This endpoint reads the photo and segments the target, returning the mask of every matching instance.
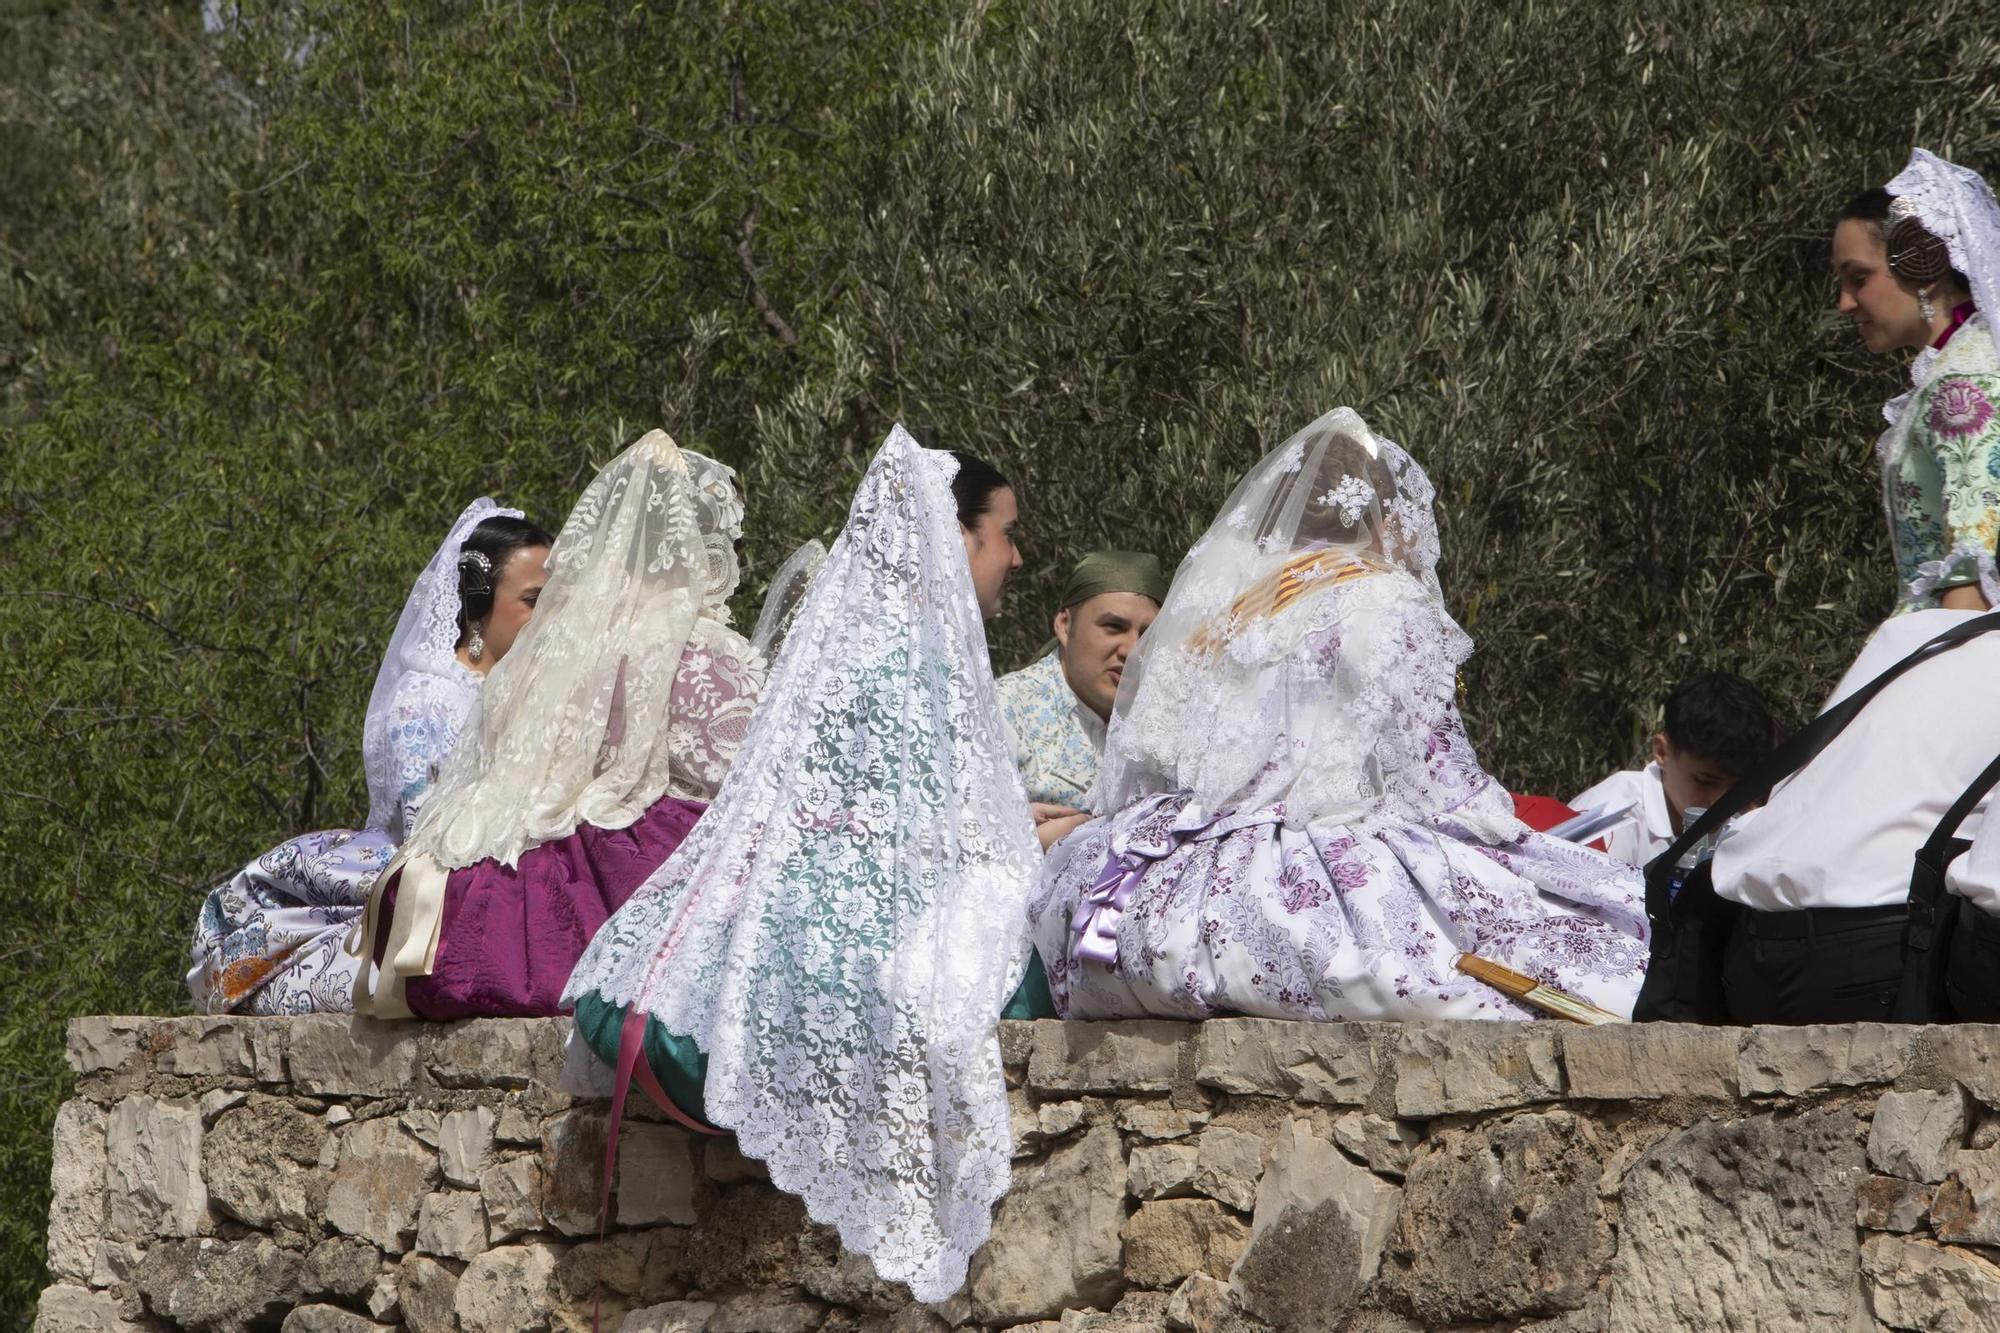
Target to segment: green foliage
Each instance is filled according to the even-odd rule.
[[[1206,3],[887,4],[335,4],[248,6],[223,36],[203,35],[197,7],[23,6],[0,30],[0,752],[0,994],[0,1310],[22,1319],[38,1286],[49,1120],[62,1093],[60,1022],[74,1013],[178,1008],[185,938],[205,888],[287,834],[360,818],[359,715],[404,586],[461,503],[486,490],[553,524],[598,461],[652,423],[740,467],[748,501],[751,589],[799,539],[832,531],[869,452],[896,417],[989,456],[1020,482],[1030,559],[994,641],[1010,666],[1046,634],[1046,601],[1072,552],[1110,542],[1177,556],[1262,448],[1342,401],[1425,460],[1442,493],[1448,595],[1481,649],[1467,668],[1470,722],[1488,765],[1514,788],[1564,793],[1637,756],[1664,688],[1695,664],[1742,669],[1802,715],[1890,603],[1870,444],[1897,369],[1861,358],[1828,307],[1826,220],[1848,193],[1892,173],[1914,138],[1990,172],[2000,169],[2000,52],[1986,4],[1947,1],[1885,21],[1859,0],[1806,7],[1625,0],[1589,5]]]

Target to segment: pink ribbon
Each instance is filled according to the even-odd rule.
[[[1102,870],[1079,902],[1071,918],[1072,941],[1071,956],[1078,961],[1092,961],[1114,968],[1118,959],[1117,928],[1140,879],[1153,861],[1164,858],[1183,840],[1210,822],[1197,802],[1190,800],[1174,818],[1171,841],[1155,855],[1120,847],[1115,840]]]

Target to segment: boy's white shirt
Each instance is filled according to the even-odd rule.
[[[1654,760],[1643,769],[1616,772],[1567,803],[1580,813],[1621,810],[1629,815],[1628,821],[1605,833],[1607,855],[1641,869],[1671,844],[1675,836],[1660,765]]]

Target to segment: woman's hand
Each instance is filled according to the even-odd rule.
[[[1060,815],[1038,822],[1036,829],[1036,835],[1044,852],[1069,833],[1089,820],[1090,816],[1083,812],[1074,812],[1067,815]]]
[[[1082,813],[1078,809],[1064,805],[1039,802],[1031,802],[1030,806],[1035,825],[1039,826],[1051,820],[1065,818]]]

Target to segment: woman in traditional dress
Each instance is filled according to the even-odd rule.
[[[402,611],[370,699],[364,731],[364,756],[371,806],[364,829],[306,833],[265,854],[208,894],[196,924],[188,985],[197,1006],[214,1013],[286,1014],[350,1009],[355,962],[341,942],[362,914],[370,887],[397,850],[474,706],[485,674],[504,657],[538,600],[551,538],[545,531],[482,496],[462,512],[418,579]]]
[[[356,954],[380,964],[356,978],[356,1008],[377,1016],[445,1020],[478,1015],[551,1016],[573,965],[596,929],[675,849],[705,809],[736,753],[763,680],[765,664],[729,625],[743,509],[730,470],[651,431],[606,466],[586,489],[555,543],[537,617],[487,683],[480,719],[449,763],[394,864],[382,877],[355,942]]]
[[[1889,425],[1876,444],[1898,582],[1898,612],[1930,608],[1981,610],[2000,603],[1994,551],[2000,543],[2000,357],[1989,320],[2000,305],[2000,204],[1979,174],[1916,149],[1905,169],[1884,188],[1866,191],[1848,203],[1833,234],[1831,261],[1839,285],[1838,310],[1851,318],[1866,348],[1877,353],[1914,349],[1912,388],[1883,407]]]
[[[1004,735],[981,617],[995,612],[1018,557],[1011,534],[1016,498],[996,472],[976,459],[922,448],[900,426],[892,431],[855,493],[848,521],[806,593],[734,769],[688,841],[597,935],[565,988],[582,1036],[619,1071],[614,1121],[629,1077],[660,1075],[659,1097],[681,1117],[735,1130],[739,1146],[888,1280],[906,1281],[920,1300],[942,1300],[960,1287],[1010,1175],[1011,1131],[995,1023],[1027,964],[1024,909],[1040,854],[1029,808]]]
[[[1029,917],[1058,1011],[1071,1018],[1240,1014],[1311,1020],[1535,1017],[1534,1012],[1454,968],[1465,952],[1499,963],[1621,1015],[1629,1015],[1648,954],[1639,872],[1593,852],[1531,831],[1515,817],[1509,795],[1478,766],[1455,704],[1455,672],[1473,645],[1446,610],[1434,571],[1439,551],[1430,484],[1415,459],[1340,408],[1293,436],[1252,471],[1181,566],[1160,615],[1124,671],[1090,818],[1051,849]]]

